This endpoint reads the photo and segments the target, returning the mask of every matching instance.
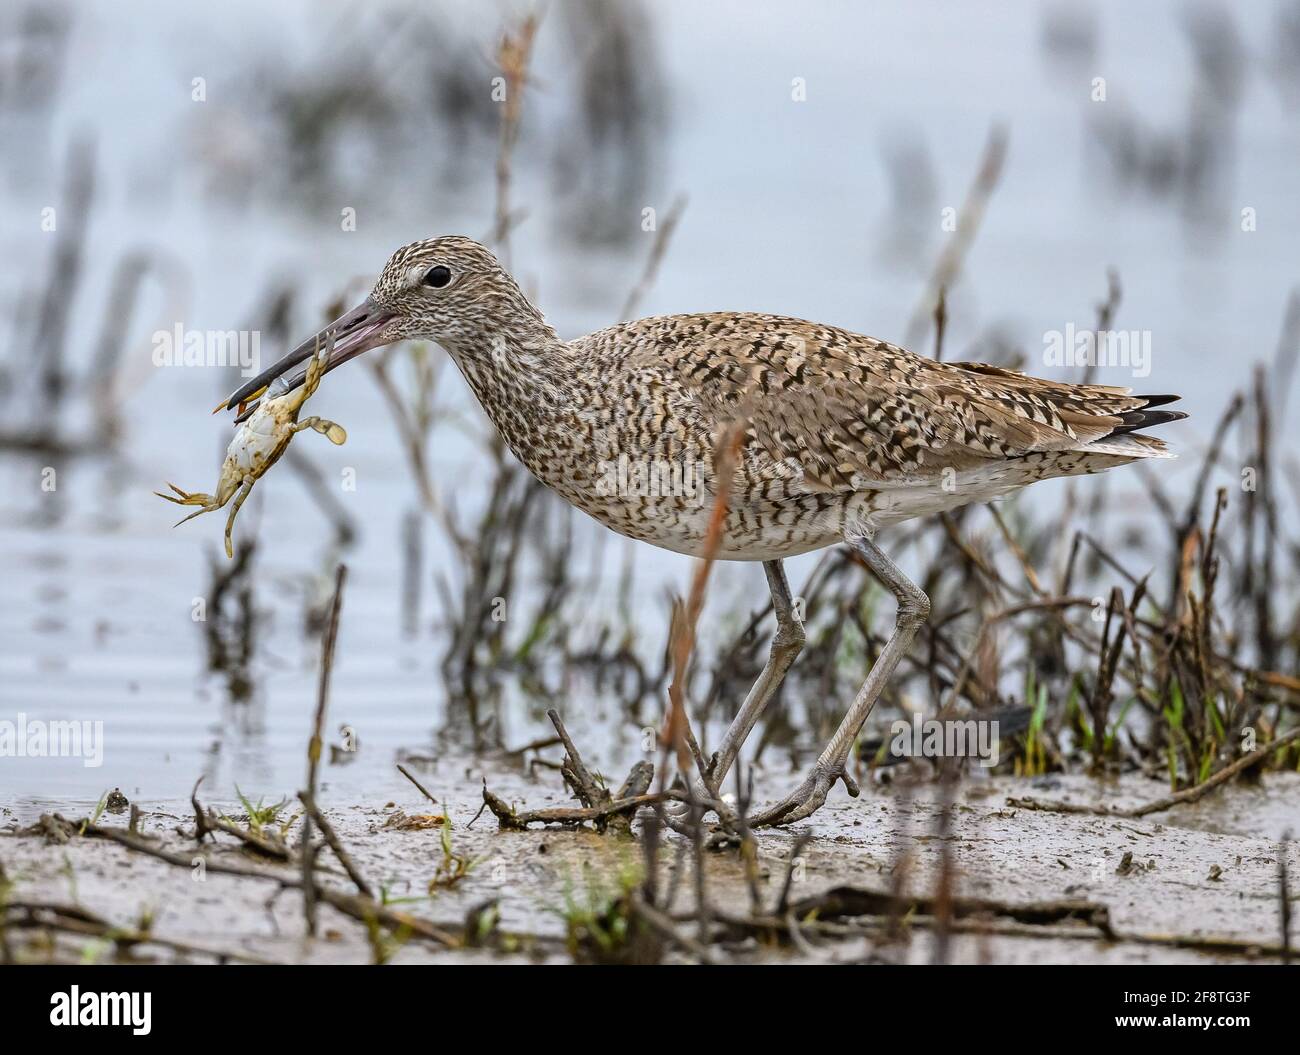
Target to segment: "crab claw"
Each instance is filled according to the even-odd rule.
[[[267,391],[268,386],[264,386],[250,394],[246,399],[238,403],[236,410],[236,414],[243,415],[248,403],[257,399]],[[227,402],[223,401],[214,408],[212,412],[213,415],[220,413],[230,408]]]
[[[203,493],[197,493],[186,492],[172,483],[168,482],[168,486],[180,497],[157,491],[152,492],[157,496],[175,504],[187,506],[196,506],[200,507],[176,523],[175,528],[203,513],[213,511],[220,508],[221,504],[214,495]]]
[[[159,497],[171,502],[178,504],[194,504],[189,501],[194,495],[181,489],[176,485],[168,481],[167,486],[179,496],[179,498],[163,492],[156,491],[152,492]]]
[[[212,505],[217,508],[216,497],[205,493],[196,493],[187,492],[168,481],[168,485],[179,497],[157,491],[152,492],[157,496],[176,504],[185,505]]]

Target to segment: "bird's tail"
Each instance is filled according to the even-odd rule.
[[[1186,418],[1187,414],[1181,411],[1151,410],[1179,400],[1179,395],[1161,395],[1139,395],[1131,398],[1144,401],[1139,407],[1117,414],[1120,423],[1107,434],[1079,448],[1090,453],[1113,455],[1125,458],[1170,458],[1174,456],[1165,442],[1157,437],[1139,434],[1142,430]]]

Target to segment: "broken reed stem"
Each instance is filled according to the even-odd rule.
[[[933,358],[937,361],[942,361],[943,355],[943,344],[948,319],[947,304],[947,291],[946,286],[940,284],[935,302],[933,317],[935,329],[935,337]]]
[[[243,829],[208,810],[206,821],[209,830],[225,832],[256,852],[273,859],[287,861],[292,860],[292,855],[288,847],[277,837],[268,837],[249,830]]]
[[[641,897],[634,893],[629,899],[629,910],[662,937],[705,964],[716,964],[717,960],[714,954],[702,940],[693,939],[679,930],[672,919],[648,903]]]
[[[712,915],[707,900],[704,848],[703,818],[705,809],[711,807],[729,833],[736,831],[732,811],[725,804],[692,732],[686,709],[686,685],[699,616],[703,608],[710,571],[723,538],[731,488],[742,441],[749,422],[747,391],[741,402],[742,410],[720,441],[713,469],[718,482],[714,505],[686,604],[674,604],[669,646],[673,674],[669,686],[669,712],[661,740],[659,786],[661,803],[668,793],[668,752],[674,751],[680,772],[686,784],[691,844],[694,856],[696,906],[701,938],[706,937]],[[661,822],[681,828],[658,807],[645,835],[646,879],[643,889],[648,900],[652,901],[656,890],[655,872]],[[689,772],[692,758],[710,800],[708,806],[701,804]]]
[[[460,539],[437,495],[427,461],[424,438],[408,411],[400,391],[388,373],[389,355],[369,360],[371,372],[386,402],[401,441],[424,508],[429,514],[440,518],[453,539]]]
[[[690,805],[691,832],[698,939],[702,946],[708,942],[712,927],[712,913],[708,898],[707,885],[707,874],[705,854],[705,837],[703,821],[704,810],[692,793]],[[706,770],[699,758],[697,748],[697,761],[700,761],[700,771],[702,775]]]
[[[1107,926],[1103,929],[1066,924],[1056,925],[993,920],[978,918],[952,920],[948,925],[952,933],[1043,939],[1135,944],[1166,948],[1178,948],[1223,955],[1239,955],[1249,957],[1281,957],[1284,951],[1280,945],[1239,939],[1140,932],[1118,932]],[[835,919],[804,918],[797,924],[803,930],[833,939],[868,938],[879,944],[893,940],[889,918],[874,918],[844,922]],[[795,943],[790,914],[785,918],[756,916],[749,918],[720,914],[717,921],[733,936],[785,936]],[[906,917],[906,926],[933,929],[939,924],[931,915],[911,914]]]
[[[96,938],[111,942],[123,951],[139,946],[150,945],[184,954],[208,957],[220,963],[239,962],[256,965],[272,965],[276,962],[239,951],[160,937],[152,931],[126,925],[112,924],[102,917],[75,906],[33,901],[14,901],[0,906],[0,962],[15,962],[5,954],[4,939],[9,929],[35,929],[64,932],[82,938]],[[11,913],[19,918],[11,918]]]
[[[541,736],[519,747],[503,749],[502,753],[509,757],[520,757],[530,752],[538,751],[544,748],[562,744],[563,740],[557,736]]]
[[[1289,888],[1289,877],[1287,857],[1291,834],[1289,830],[1284,832],[1279,844],[1278,882],[1280,907],[1279,920],[1281,936],[1282,957],[1284,964],[1290,964],[1292,957],[1290,934],[1291,910]]]
[[[201,844],[205,835],[210,834],[211,830],[207,817],[206,812],[201,806],[197,798],[197,792],[204,778],[200,776],[193,787],[190,799],[195,816],[195,842]]]
[[[654,806],[671,801],[686,801],[686,796],[676,791],[668,791],[635,795],[625,799],[613,800],[599,806],[578,808],[558,807],[520,812],[516,812],[503,800],[485,786],[483,790],[484,802],[497,819],[501,828],[507,830],[522,830],[531,824],[556,824],[574,826],[593,822],[597,823],[622,814],[631,814],[643,807]]]
[[[518,138],[524,89],[528,79],[528,69],[535,37],[539,24],[539,16],[531,13],[521,21],[516,29],[504,31],[497,52],[497,62],[504,79],[505,94],[495,172],[496,186],[496,206],[495,225],[492,240],[504,266],[510,268],[510,250],[509,237],[512,220],[510,209],[510,192],[513,154]]]
[[[319,844],[310,839],[310,828],[304,822],[304,839],[300,848],[300,863],[303,879],[302,886],[304,914],[308,934],[313,937],[317,934],[319,889],[314,875]]]
[[[410,782],[432,803],[436,806],[439,805],[438,800],[422,785],[420,781],[401,764],[397,764],[396,768]]]
[[[940,291],[950,293],[960,273],[962,263],[979,229],[986,208],[999,180],[1007,149],[1007,131],[1000,125],[994,125],[990,130],[978,171],[958,214],[956,230],[940,255],[921,301],[916,308],[908,325],[905,344],[911,348],[919,345],[927,323],[935,318]]]
[[[936,836],[940,843],[940,871],[937,891],[933,900],[935,925],[932,963],[940,965],[949,963],[951,952],[951,927],[953,916],[952,908],[957,867],[953,854],[951,832],[956,786],[960,774],[950,758],[941,761],[940,786],[941,794],[939,815],[936,820]]]
[[[635,286],[630,290],[619,315],[619,321],[631,320],[642,299],[654,283],[669,244],[686,206],[688,198],[683,194],[679,194],[672,203],[668,211],[658,223],[654,240],[641,276]]]
[[[346,565],[340,563],[336,570],[334,590],[324,637],[317,701],[312,734],[309,742],[306,799],[315,804],[318,784],[319,765],[322,751],[324,721],[329,699],[329,690],[339,623],[342,595],[347,573]],[[304,908],[308,932],[313,938],[317,931],[316,897],[318,888],[313,875],[316,854],[312,842],[312,814],[310,810],[304,818],[301,837]]]
[[[1209,792],[1224,784],[1239,773],[1262,760],[1275,751],[1300,738],[1300,726],[1276,737],[1273,741],[1228,765],[1200,784],[1134,808],[1122,809],[1104,805],[1097,806],[1031,798],[1006,798],[1007,806],[1041,811],[1139,818],[1199,799]]]
[[[0,861],[0,964],[8,965],[15,963],[15,956],[9,940],[7,910],[10,904],[8,900],[11,884],[2,861]]]
[[[670,710],[663,736],[661,788],[666,787],[668,750],[675,749],[679,768],[684,777],[689,771],[693,753],[702,781],[714,800],[721,798],[691,732],[685,704],[688,670],[696,639],[696,629],[707,591],[710,572],[723,538],[730,499],[730,491],[742,441],[749,424],[747,393],[741,403],[742,411],[723,436],[715,459],[716,497],[702,548],[702,553],[693,576],[687,601],[675,623],[671,637],[672,677],[669,687]]]
[[[331,825],[320,810],[312,796],[305,792],[299,792],[298,796],[309,816],[320,830],[326,842],[361,894],[368,898],[374,898],[374,892],[347,851]]]
[[[761,910],[762,898],[758,864],[758,846],[748,822],[748,817],[753,795],[753,771],[751,766],[746,780],[742,763],[738,760],[735,766],[736,778],[737,818],[742,837],[740,851],[752,913],[756,914]]]
[[[597,806],[609,801],[609,792],[603,788],[586,767],[559,714],[555,707],[547,710],[547,716],[552,723],[565,749],[568,766],[567,772],[562,770],[569,779],[580,799],[589,807]]]
[[[312,888],[313,903],[323,902],[362,923],[377,922],[389,930],[410,934],[446,947],[455,947],[461,944],[461,939],[443,926],[383,905],[369,897],[348,894],[317,883],[313,870],[304,868],[299,877],[210,860],[206,855],[203,859],[205,872],[274,882],[283,890]],[[98,826],[89,822],[74,826],[56,814],[51,820],[64,828],[75,831],[81,829],[84,835],[106,839],[115,842],[129,850],[150,856],[177,867],[192,870],[196,863],[194,854],[169,851],[142,836],[132,835],[124,829]],[[303,848],[304,855],[309,852],[306,843]]]
[[[40,300],[32,342],[39,383],[39,411],[31,426],[33,434],[48,443],[55,443],[63,399],[68,387],[68,378],[64,369],[64,357],[74,295],[80,284],[86,248],[87,219],[94,196],[96,181],[96,153],[93,139],[81,135],[69,147],[60,214],[69,221],[58,224],[48,283]]]
[[[789,901],[793,886],[795,872],[799,859],[811,838],[807,832],[800,834],[792,843],[781,891],[773,915],[777,917],[784,917],[789,909]]]
[[[1107,269],[1107,295],[1105,300],[1097,305],[1097,323],[1094,333],[1095,347],[1102,347],[1103,334],[1109,330],[1122,299],[1122,291],[1118,271],[1112,267]],[[1088,384],[1094,381],[1098,363],[1094,360],[1085,366],[1082,379],[1083,383]]]

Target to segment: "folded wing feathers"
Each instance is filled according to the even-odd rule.
[[[628,324],[646,338],[633,353],[645,366],[667,369],[696,402],[706,421],[722,424],[745,406],[751,443],[766,456],[774,474],[801,471],[809,486],[834,490],[860,488],[864,481],[900,483],[931,478],[949,466],[960,471],[1039,452],[1084,450],[1136,458],[1168,455],[1162,441],[1132,434],[1137,430],[1186,416],[1178,412],[1149,410],[1174,401],[1178,397],[1133,395],[1128,388],[1049,381],[985,363],[940,363],[884,342],[838,329],[777,316],[721,314],[654,319]],[[616,327],[611,345],[625,344],[629,335]]]

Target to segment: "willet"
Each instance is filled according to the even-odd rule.
[[[838,779],[856,794],[845,764],[870,711],[929,612],[929,600],[873,541],[880,527],[1009,494],[1040,479],[1096,473],[1137,459],[1170,456],[1164,442],[1137,431],[1186,415],[1153,409],[1178,397],[1133,395],[1125,388],[1052,382],[984,364],[939,362],[836,327],[773,315],[725,312],[646,318],[563,341],[488,249],[468,238],[451,236],[412,243],[394,252],[367,299],[235,392],[225,406],[241,408],[274,382],[276,394],[303,382],[288,372],[332,340],[327,370],[378,346],[406,338],[435,341],[449,353],[508,446],[534,476],[579,509],[620,534],[678,552],[700,556],[718,489],[712,472],[722,439],[742,423],[728,506],[717,559],[763,562],[778,627],[767,662],[718,747],[708,779],[718,787],[805,641],[801,615],[792,598],[781,560],[844,541],[898,602],[894,630],[842,720],[800,787],[753,820],[760,824],[794,822],[819,808]]]

